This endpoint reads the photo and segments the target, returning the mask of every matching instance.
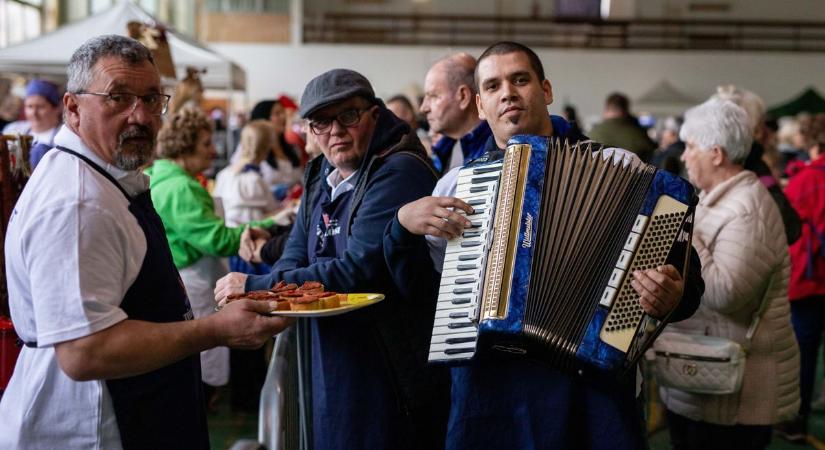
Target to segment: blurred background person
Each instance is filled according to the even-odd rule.
[[[582,135],[584,134],[579,124],[579,120],[577,111],[575,107],[570,104],[566,104],[563,108],[562,112],[562,116],[567,120],[571,127],[572,132],[578,135]]]
[[[418,115],[416,109],[406,95],[398,94],[387,100],[386,107],[391,111],[400,119],[409,124],[412,130],[415,130],[418,137],[428,154],[432,153],[432,144],[428,132],[421,127],[418,120]]]
[[[221,201],[227,226],[234,227],[253,221],[262,220],[276,213],[278,209],[278,205],[271,193],[261,174],[260,164],[264,161],[271,150],[276,133],[274,125],[269,120],[257,119],[246,125],[241,132],[238,150],[239,155],[234,163],[218,173],[212,196]],[[239,272],[260,274],[269,273],[269,266],[259,267],[250,265],[236,255],[229,258],[230,270]]]
[[[411,129],[417,130],[418,126],[416,116],[415,109],[407,97],[401,94],[390,97],[386,102],[386,107],[396,115],[397,117],[410,125]]]
[[[270,121],[273,125],[276,133],[270,152],[260,166],[263,179],[277,200],[283,200],[288,194],[290,189],[301,181],[303,174],[303,168],[300,150],[291,145],[286,141],[285,134],[287,127],[287,110],[279,100],[264,100],[255,105],[250,114],[250,121],[261,119]],[[233,165],[240,155],[236,148],[231,159]]]
[[[791,328],[787,292],[790,264],[782,219],[770,195],[755,174],[742,168],[752,141],[751,123],[746,112],[730,100],[712,98],[704,103],[687,111],[680,136],[687,146],[683,156],[689,179],[702,192],[696,209],[693,243],[700,256],[705,289],[699,308],[693,317],[678,323],[670,324],[669,328],[685,333],[723,337],[742,343],[754,316],[764,303],[764,311],[748,350],[744,375],[740,392],[728,395],[695,394],[664,387],[659,391],[666,406],[673,449],[764,449],[771,441],[772,425],[795,415],[799,407],[798,375],[799,353]]]
[[[648,137],[647,132],[631,114],[630,101],[623,93],[614,92],[606,98],[602,116],[603,121],[593,126],[588,134],[591,139],[604,144],[632,151],[645,162],[649,162],[657,145]]]
[[[308,156],[305,151],[306,143],[306,133],[302,131],[301,117],[297,113],[298,107],[297,103],[289,96],[283,94],[278,97],[278,102],[284,107],[286,115],[286,122],[284,136],[284,140],[295,149],[298,150],[301,167],[305,166],[308,160]]]
[[[432,156],[436,169],[443,175],[453,168],[464,165],[482,155],[491,131],[486,121],[480,119],[476,99],[477,90],[475,85],[474,76],[476,65],[476,58],[466,53],[458,53],[441,58],[432,65],[425,76],[424,89],[424,98],[421,105],[421,112],[426,115],[433,141]]]
[[[670,116],[662,120],[658,134],[658,146],[651,161],[652,164],[659,168],[687,179],[687,175],[683,164],[681,158],[685,148],[684,142],[679,137],[682,122],[681,118]]]
[[[783,159],[778,147],[778,121],[763,116],[763,121],[761,129],[761,133],[758,133],[755,139],[763,148],[763,152],[762,159],[770,170],[772,176],[782,184],[783,174]]]
[[[149,175],[152,201],[163,223],[175,265],[179,271],[196,319],[213,314],[215,305],[213,291],[216,281],[228,272],[225,262],[220,257],[236,255],[239,249],[241,234],[245,228],[226,226],[223,219],[216,214],[213,199],[203,185],[196,179],[196,175],[209,168],[216,154],[212,140],[212,131],[209,120],[202,111],[193,107],[184,107],[176,114],[170,116],[159,132],[157,152],[159,158],[145,172]],[[224,346],[201,352],[202,379],[205,389],[205,395],[210,407],[214,407],[216,396],[215,387],[225,385],[229,378],[229,350]],[[251,222],[252,226],[268,226],[273,223],[270,219],[259,222]]]
[[[784,224],[787,243],[790,245],[798,239],[801,233],[801,223],[798,215],[783,192],[778,180],[774,178],[769,167],[762,159],[763,147],[756,139],[761,136],[765,111],[764,103],[761,97],[750,91],[733,85],[717,86],[717,91],[713,97],[734,102],[746,112],[751,133],[754,138],[747,157],[743,165],[744,169],[754,172],[760,181],[768,190],[779,209]]]
[[[788,294],[790,302],[793,326],[800,349],[801,361],[799,374],[801,403],[797,417],[776,427],[777,434],[792,442],[802,443],[806,441],[816,374],[817,359],[825,324],[825,128],[814,127],[808,134],[808,150],[810,162],[799,170],[797,174],[790,179],[785,193],[799,215],[803,224],[800,239],[790,246],[791,274]]]
[[[33,139],[29,160],[33,170],[41,159],[54,145],[54,138],[60,127],[62,120],[62,96],[57,86],[49,81],[38,79],[31,79],[26,87],[26,94],[23,104],[25,120],[13,122],[6,125],[3,130],[3,134],[16,134],[31,135]]]

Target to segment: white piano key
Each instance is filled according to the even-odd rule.
[[[448,339],[449,340],[464,339],[468,340],[473,337],[474,339],[478,337],[478,330],[472,330],[470,331],[463,331],[458,333],[433,335],[431,340],[431,344],[447,344]]]
[[[428,362],[435,362],[458,361],[471,359],[474,356],[475,352],[471,352],[458,354],[449,354],[445,352],[431,352],[428,357]]]
[[[480,279],[479,282],[472,285],[468,285],[458,286],[454,284],[450,283],[445,283],[440,285],[439,290],[439,296],[443,293],[448,294],[453,294],[457,296],[464,296],[477,293],[481,283]]]
[[[456,338],[454,343],[431,343],[430,348],[430,353],[442,353],[456,352],[453,354],[466,353],[473,354],[477,345],[475,340],[470,340],[470,338]]]
[[[469,318],[472,311],[472,306],[462,305],[462,307],[456,309],[446,310],[438,310],[435,315],[435,319],[448,318],[455,317],[456,314],[460,313],[464,314],[464,318]]]
[[[456,190],[454,196],[460,198],[472,195],[480,194],[486,192],[491,195],[497,191],[496,187],[498,184],[498,180],[494,180],[478,183],[480,182],[473,183],[469,180],[458,180]]]
[[[456,322],[448,323],[443,323],[439,324],[433,328],[433,335],[448,335],[472,331],[477,331],[477,327],[471,322],[468,321],[463,323],[469,324],[467,326],[459,327],[452,327],[449,325],[454,325]]]
[[[473,269],[449,268],[448,270],[445,263],[445,268],[442,274],[442,278],[461,277],[472,276],[477,278],[483,273],[483,269],[478,261],[467,266],[473,267]]]
[[[464,252],[452,252],[448,254],[445,254],[444,262],[448,269],[455,267],[460,263],[478,262],[484,257],[484,252],[480,251],[468,251]]]

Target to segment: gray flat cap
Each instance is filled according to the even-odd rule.
[[[305,88],[301,99],[299,113],[302,118],[307,118],[319,109],[352,97],[360,96],[373,103],[377,103],[374,91],[369,81],[360,73],[346,69],[333,69],[318,76],[310,81]]]

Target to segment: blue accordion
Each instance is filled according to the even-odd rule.
[[[619,372],[633,366],[665,325],[667,318],[659,320],[645,314],[630,283],[633,272],[673,263],[684,277],[689,258],[695,197],[693,187],[685,180],[641,162],[630,153],[589,142],[571,144],[554,139],[534,136],[517,136],[511,139],[503,156],[488,155],[460,170],[455,195],[474,207],[474,214],[467,216],[474,226],[447,244],[429,358],[431,362],[459,363],[490,355],[522,355],[543,360],[562,370],[594,369],[599,372]]]

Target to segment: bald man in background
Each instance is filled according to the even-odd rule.
[[[441,134],[443,138],[433,145],[433,153],[437,157],[435,163],[442,175],[452,168],[466,164],[484,153],[484,146],[492,132],[486,121],[480,119],[475,100],[477,92],[474,79],[476,59],[467,53],[457,53],[444,57],[433,64],[426,74],[424,87],[425,93],[420,110],[425,114],[432,131]]]

